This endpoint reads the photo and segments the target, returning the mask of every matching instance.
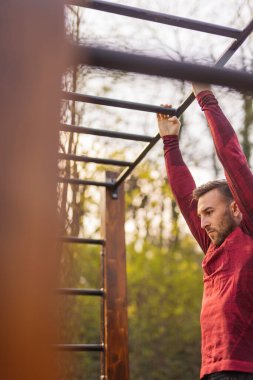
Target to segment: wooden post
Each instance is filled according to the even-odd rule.
[[[58,231],[56,209],[57,159],[61,88],[61,77],[65,67],[64,24],[63,2],[59,0],[11,0],[0,2],[0,47],[1,55],[0,78],[0,112],[1,118],[0,141],[0,160],[1,164],[0,187],[0,320],[0,378],[7,380],[51,380],[56,378],[55,361],[51,346],[55,341],[52,309],[56,303],[52,293],[56,285],[57,255],[56,248]]]
[[[104,318],[105,368],[105,380],[129,380],[128,339],[127,295],[125,237],[124,226],[125,216],[124,193],[124,185],[120,185],[117,194],[117,198],[113,198],[110,189],[104,189],[104,193],[102,216],[102,233],[105,240],[104,259],[104,287],[105,291],[104,306]],[[106,181],[111,181],[116,177],[115,173],[106,172]]]

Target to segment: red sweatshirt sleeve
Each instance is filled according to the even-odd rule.
[[[167,172],[168,180],[177,203],[193,235],[204,252],[206,252],[210,244],[210,240],[205,231],[201,227],[199,218],[197,214],[197,202],[192,199],[192,192],[196,186],[193,178],[188,168],[184,162],[179,147],[178,136],[172,135],[163,136],[164,147],[165,163]]]
[[[212,136],[218,157],[223,166],[228,183],[232,193],[243,215],[243,223],[248,233],[253,233],[253,176],[234,130],[220,108],[216,99],[211,91],[204,91],[198,94],[197,98],[202,110],[205,114]]]

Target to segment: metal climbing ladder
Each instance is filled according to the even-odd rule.
[[[110,188],[105,188],[103,193],[102,210],[102,239],[86,239],[74,237],[63,237],[62,241],[66,243],[93,244],[101,246],[102,250],[102,283],[100,289],[58,289],[58,294],[73,296],[78,296],[101,297],[101,339],[100,343],[92,344],[68,344],[58,345],[58,349],[65,351],[88,351],[92,352],[96,351],[101,353],[101,379],[129,379],[128,350],[128,335],[127,302],[126,267],[125,235],[124,233],[124,188],[123,184],[112,193]],[[115,180],[115,173],[106,172],[106,182],[111,183]]]

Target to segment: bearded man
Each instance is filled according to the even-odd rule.
[[[158,114],[158,126],[164,145],[165,161],[169,183],[178,205],[193,235],[202,249],[205,255],[202,266],[204,275],[204,289],[200,322],[202,339],[201,347],[202,359],[200,378],[207,380],[253,380],[253,176],[233,128],[221,110],[216,99],[208,86],[199,84],[194,84],[193,88],[195,95],[202,110],[205,114],[212,136],[218,157],[222,164],[225,172],[226,180],[211,181],[197,188],[190,172],[183,160],[179,147],[178,135],[180,128],[180,121],[175,117]]]

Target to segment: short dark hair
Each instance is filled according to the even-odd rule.
[[[210,181],[200,186],[195,189],[194,190],[192,194],[193,198],[194,199],[198,201],[201,196],[214,189],[218,189],[223,196],[229,201],[233,201],[233,199],[234,199],[227,182],[224,178],[220,180],[216,180]]]

